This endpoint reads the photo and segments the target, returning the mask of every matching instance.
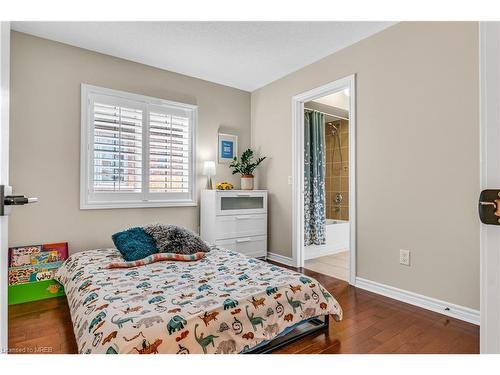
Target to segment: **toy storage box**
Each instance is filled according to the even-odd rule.
[[[11,305],[51,298],[65,295],[63,286],[53,279],[48,280],[23,284],[11,285],[8,288],[8,304]]]
[[[65,294],[62,286],[57,281],[53,279],[55,271],[61,266],[63,262],[68,256],[68,243],[55,243],[33,246],[17,247],[9,249],[9,274],[8,301],[9,305],[16,304],[61,296]]]

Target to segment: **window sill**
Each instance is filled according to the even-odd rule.
[[[80,202],[80,210],[105,209],[119,209],[142,208],[155,208],[178,207],[195,207],[199,204],[195,201],[188,200],[190,201],[181,201],[159,202],[155,201],[145,202],[144,201],[138,202]]]

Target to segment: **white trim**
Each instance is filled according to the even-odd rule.
[[[390,286],[365,279],[358,277],[356,279],[356,287],[400,301],[416,306],[448,316],[474,324],[479,325],[480,321],[480,315],[479,311],[466,307],[429,297],[419,294]]]
[[[268,252],[267,255],[267,259],[285,265],[294,267],[295,265],[295,260],[292,258],[273,253]]]
[[[139,208],[150,208],[173,207],[195,207],[199,204],[195,201],[187,200],[189,201],[171,201],[167,202],[161,201],[157,202],[153,201],[142,202],[138,201],[128,201],[124,202],[116,201],[112,203],[107,202],[101,203],[88,203],[80,206],[80,210],[106,209],[116,209]]]
[[[500,52],[500,22],[479,22],[479,33],[480,103],[480,183],[481,189],[494,188],[500,188]],[[489,225],[480,224],[480,269],[481,279],[480,295],[481,301],[480,306],[481,312],[480,349],[481,353],[500,353],[500,227]]]
[[[304,203],[303,197],[304,189],[303,181],[304,169],[304,159],[303,155],[304,143],[303,125],[304,119],[304,103],[335,92],[348,88],[350,93],[349,128],[349,192],[350,260],[349,283],[354,286],[356,282],[356,141],[356,103],[355,74],[353,74],[322,86],[294,96],[292,100],[292,126],[293,146],[292,157],[293,167],[292,171],[293,187],[292,191],[293,203],[292,216],[293,220],[292,241],[292,255],[296,267],[303,267],[304,263],[303,249]]]
[[[0,24],[0,184],[9,185],[9,113],[10,91],[10,23],[2,21]],[[8,216],[0,217],[0,354],[5,352],[8,346],[8,264],[7,260],[8,246]]]
[[[80,209],[103,209],[126,208],[161,207],[197,206],[198,201],[196,161],[197,139],[197,106],[116,90],[81,83],[81,144],[80,167]],[[89,118],[92,104],[90,98],[96,95],[107,96],[119,101],[132,101],[140,106],[144,110],[143,123],[143,163],[147,164],[148,148],[149,110],[154,107],[156,111],[159,107],[189,111],[190,121],[190,182],[190,193],[174,193],[167,197],[169,193],[153,195],[157,193],[148,194],[147,181],[147,171],[143,169],[142,193],[126,193],[118,195],[114,194],[112,200],[102,198],[91,200],[89,192],[89,181],[91,176],[92,154],[89,150],[93,135],[92,128],[89,123]]]
[[[120,97],[124,99],[129,100],[139,101],[144,103],[162,106],[171,106],[176,108],[180,107],[184,108],[188,110],[196,110],[199,106],[185,103],[177,102],[164,99],[147,96],[145,95],[132,93],[119,90],[116,90],[83,83],[81,83],[82,89],[85,88],[85,93],[94,93],[102,95],[108,95],[114,97]]]

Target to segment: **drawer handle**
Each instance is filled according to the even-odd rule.
[[[240,243],[249,242],[251,241],[251,238],[245,238],[243,239],[236,239],[236,243]]]
[[[255,217],[254,216],[250,216],[246,215],[248,216],[235,216],[235,219],[238,220],[244,220],[255,219]]]
[[[252,196],[249,194],[245,194],[240,193],[236,194],[236,196],[241,197],[248,197]]]

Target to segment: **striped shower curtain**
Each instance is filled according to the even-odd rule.
[[[304,179],[304,210],[305,214],[304,227],[304,245],[320,245],[325,244],[326,240],[325,233],[326,219],[325,196],[325,169],[326,165],[325,136],[325,115],[319,112],[306,110],[304,114]]]

